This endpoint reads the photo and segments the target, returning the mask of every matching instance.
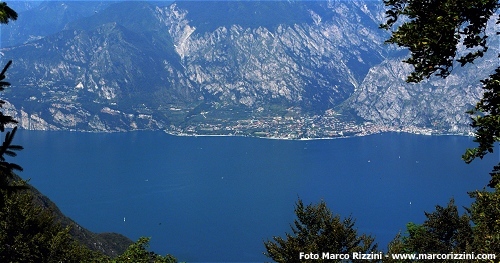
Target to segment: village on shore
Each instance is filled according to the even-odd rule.
[[[329,116],[313,116],[311,117],[274,117],[231,121],[222,119],[208,123],[198,123],[181,128],[173,126],[168,127],[165,131],[170,134],[180,136],[242,136],[257,137],[277,139],[291,139],[295,140],[314,139],[328,139],[358,136],[363,136],[386,132],[400,132],[425,135],[443,135],[448,134],[473,136],[470,132],[451,132],[443,130],[438,130],[413,126],[407,127],[398,127],[376,124],[369,122],[365,122],[360,124],[352,121],[342,121],[335,117]]]

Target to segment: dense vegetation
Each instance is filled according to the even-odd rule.
[[[0,150],[0,262],[176,262],[175,258],[169,255],[161,256],[147,250],[149,238],[141,238],[118,257],[112,258],[92,250],[76,241],[70,234],[70,227],[64,227],[56,220],[52,211],[36,204],[34,195],[29,189],[27,182],[18,178],[14,172],[22,170],[22,166],[6,161],[7,156],[13,157],[24,147],[13,144],[17,122],[11,117],[0,112],[0,131],[4,132],[7,125],[15,126],[6,135]],[[442,1],[402,0],[383,0],[390,9],[386,12],[388,20],[382,27],[389,30],[398,25],[388,42],[408,48],[412,56],[405,61],[414,66],[415,70],[408,78],[408,82],[418,82],[433,75],[447,77],[457,62],[463,66],[482,56],[488,50],[485,31],[488,22],[500,5],[496,0],[446,0]],[[408,223],[406,232],[395,237],[388,247],[388,253],[494,253],[500,251],[500,164],[493,168],[489,188],[469,193],[474,202],[464,215],[460,215],[452,199],[446,207],[436,206],[436,211],[425,214],[427,218],[422,224]],[[292,233],[287,233],[285,238],[273,236],[273,241],[264,242],[269,257],[279,262],[299,262],[300,252],[321,251],[340,254],[377,252],[377,246],[371,236],[357,233],[354,220],[350,217],[343,219],[331,212],[323,201],[316,205],[305,205],[299,198],[295,211],[297,217],[292,226]],[[495,142],[500,139],[500,67],[487,79],[483,80],[484,96],[470,112],[472,116],[472,127],[476,128],[477,148],[467,150],[463,157],[467,163],[493,152]],[[17,19],[17,13],[4,3],[0,3],[0,24]],[[6,72],[12,62],[8,61],[0,74],[0,91],[11,84],[4,81]],[[458,56],[457,45],[464,45],[470,52]],[[391,258],[373,261],[391,262]],[[4,102],[0,100],[0,108]]]
[[[70,234],[71,226],[64,227],[56,218],[54,212],[50,208],[43,206],[36,202],[34,191],[25,180],[20,179],[14,171],[22,171],[22,166],[7,161],[5,156],[16,157],[16,151],[23,150],[22,146],[12,144],[17,128],[17,121],[0,111],[0,132],[5,132],[5,128],[10,125],[14,127],[11,131],[7,132],[3,143],[0,147],[0,262],[141,262],[177,262],[172,255],[163,256],[147,251],[149,239],[143,237],[129,247],[123,254],[113,258],[96,251],[92,250],[75,240]],[[7,23],[11,20],[17,20],[17,13],[4,3],[0,3],[0,23]],[[0,73],[0,91],[3,91],[5,87],[10,86],[9,82],[4,81],[6,72],[13,61],[9,61]],[[5,102],[0,99],[0,109]]]
[[[387,42],[408,48],[411,53],[411,57],[404,61],[414,66],[414,72],[408,77],[407,82],[418,82],[435,74],[445,79],[457,64],[463,66],[481,57],[488,49],[486,30],[488,23],[495,23],[492,17],[498,10],[500,3],[496,0],[446,0],[442,1],[400,0],[384,0],[385,5],[390,8],[386,12],[388,20],[382,27],[393,32]],[[477,253],[494,253],[500,251],[500,174],[500,164],[494,167],[488,185],[492,190],[473,191],[468,194],[475,200],[467,213],[463,218],[468,217],[471,230],[471,239],[458,242],[451,242],[455,249],[460,249]],[[476,158],[482,158],[487,154],[493,152],[495,142],[500,140],[500,66],[495,72],[486,79],[481,81],[484,92],[483,97],[469,113],[472,121],[471,125],[475,130],[475,142],[479,143],[476,148],[468,149],[463,156],[464,162],[469,163]],[[455,224],[456,220],[452,221],[443,220],[450,213],[441,213],[435,217],[441,223],[437,225],[441,231],[448,229],[449,233],[455,234],[463,230],[461,224]],[[417,238],[420,230],[427,229],[422,232],[428,235],[437,231],[424,227],[427,222],[412,235],[409,227],[410,237]],[[407,247],[415,251],[424,252],[424,247]],[[459,52],[459,47],[465,48],[466,52]],[[500,18],[496,18],[497,25],[500,21]],[[399,23],[395,30],[392,29]],[[402,243],[408,245],[408,241]]]
[[[273,238],[274,241],[267,241],[264,243],[267,251],[266,255],[274,260],[278,262],[295,262],[307,259],[311,259],[306,254],[318,252],[328,252],[341,254],[364,253],[377,253],[377,245],[373,243],[374,239],[370,236],[365,234],[359,235],[354,228],[355,220],[349,217],[342,220],[338,215],[334,216],[332,212],[327,207],[325,202],[323,201],[316,205],[310,205],[304,206],[303,202],[299,199],[296,205],[295,212],[298,218],[291,227],[292,229],[292,234],[286,234],[286,240],[278,236]],[[321,259],[320,257],[319,262],[331,262],[331,259]]]
[[[391,31],[392,35],[386,42],[408,48],[412,56],[404,61],[414,66],[414,70],[408,77],[407,82],[419,82],[434,75],[446,78],[457,64],[463,66],[482,56],[488,50],[486,28],[492,15],[497,12],[500,5],[497,0],[433,0],[429,1],[415,0],[383,0],[387,8],[387,22],[380,27]],[[426,219],[422,224],[408,223],[405,234],[398,234],[388,246],[388,254],[404,253],[417,254],[467,253],[484,254],[499,253],[500,246],[500,163],[493,168],[490,181],[487,186],[491,189],[476,190],[468,194],[475,200],[465,214],[460,215],[452,199],[446,207],[436,206],[436,212],[425,213]],[[310,205],[304,210],[300,199],[296,211],[298,219],[292,228],[293,234],[286,234],[286,239],[274,236],[274,242],[270,241],[265,242],[268,256],[279,262],[292,262],[304,261],[299,259],[299,251],[308,252],[327,251],[331,253],[348,253],[353,250],[348,246],[332,246],[342,240],[342,233],[347,231],[353,234],[350,240],[365,240],[366,235],[357,236],[353,223],[341,225],[338,216],[334,217],[322,201],[316,206]],[[500,141],[500,66],[489,78],[481,81],[485,95],[469,113],[472,117],[472,127],[476,129],[475,140],[478,144],[477,148],[466,150],[463,159],[467,163],[493,152],[495,142]],[[389,256],[373,262],[418,262],[418,260],[393,260]],[[458,53],[459,46],[465,47],[467,52]],[[466,262],[485,262],[485,260],[466,260]],[[370,253],[365,245],[360,251]],[[457,260],[440,260],[440,262],[454,262]],[[340,259],[333,262],[345,262]],[[353,222],[349,217],[347,222]]]

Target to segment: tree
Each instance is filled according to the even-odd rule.
[[[491,17],[498,9],[500,5],[497,0],[432,0],[428,1],[418,0],[384,0],[384,4],[390,8],[386,11],[387,21],[381,27],[391,31],[391,36],[386,42],[407,48],[410,52],[410,57],[404,61],[414,66],[414,70],[407,78],[407,82],[419,82],[434,75],[446,78],[457,64],[463,66],[482,56],[488,50],[486,29]],[[478,157],[482,158],[488,153],[493,152],[494,143],[500,139],[500,67],[488,78],[481,81],[484,91],[483,97],[469,113],[472,119],[471,126],[476,129],[475,140],[478,144],[477,148],[467,150],[462,158],[468,163]],[[494,168],[489,186],[493,188],[500,182],[500,166]],[[458,48],[461,44],[468,51],[463,54],[458,54]]]
[[[386,42],[408,48],[410,52],[410,57],[404,61],[414,66],[414,70],[408,77],[407,82],[418,82],[435,74],[444,78],[448,76],[456,64],[463,66],[482,56],[488,49],[486,29],[489,23],[493,22],[491,18],[499,10],[500,3],[496,0],[384,0],[384,4],[389,8],[386,12],[387,22],[380,27],[391,31],[391,36]],[[471,115],[471,125],[475,130],[475,137],[474,141],[478,144],[476,148],[466,150],[462,157],[466,164],[493,152],[494,144],[500,140],[500,66],[495,72],[481,82],[484,91],[483,96],[473,109],[467,112]],[[472,224],[473,246],[476,252],[490,253],[500,251],[500,163],[493,167],[488,185],[493,191],[477,190],[468,194],[475,199],[470,209]],[[467,51],[459,55],[457,51],[460,45],[464,46]],[[500,24],[500,16],[495,22]],[[399,246],[396,241],[393,245]]]
[[[3,143],[0,147],[0,189],[13,190],[23,188],[22,184],[20,185],[11,185],[15,171],[21,171],[22,167],[14,163],[7,162],[4,155],[12,156],[12,157],[16,156],[15,151],[23,150],[23,147],[18,145],[12,145],[12,142],[17,129],[17,126],[11,131],[6,133],[5,139]],[[9,7],[3,1],[0,5],[0,23],[6,24],[11,20],[17,20],[17,13]],[[4,132],[7,125],[14,125],[18,122],[11,116],[7,116],[0,112],[0,132]],[[6,72],[12,63],[10,59],[0,73],[0,91],[6,90],[4,88],[10,86],[9,82],[4,81]],[[0,100],[0,109],[6,101]]]
[[[23,171],[20,165],[6,161],[6,156],[16,157],[16,151],[23,150],[22,146],[12,144],[17,128],[15,126],[12,131],[7,132],[4,141],[0,147],[0,262],[75,262],[90,261],[96,254],[74,241],[69,234],[69,228],[64,228],[59,224],[55,222],[52,212],[35,205],[33,201],[33,194],[28,191],[19,191],[28,189],[26,182],[15,175],[14,171]],[[0,3],[0,22],[5,24],[12,20],[17,20],[17,13],[4,3]],[[5,132],[5,126],[18,124],[13,117],[0,113],[0,132]],[[0,92],[11,84],[5,81],[6,71],[13,62],[9,60],[0,73]],[[6,101],[0,100],[0,109]]]
[[[267,251],[265,255],[278,262],[300,262],[305,260],[300,258],[300,253],[321,253],[326,252],[339,254],[366,253],[376,252],[377,245],[373,243],[374,239],[370,236],[365,234],[359,235],[354,227],[355,221],[349,217],[342,220],[339,215],[334,216],[323,200],[317,205],[309,205],[305,206],[300,198],[296,204],[295,213],[297,218],[291,227],[292,233],[286,233],[286,239],[278,236],[273,237],[273,241],[267,240],[264,244]],[[341,258],[335,261],[320,258],[317,262],[342,262]]]
[[[470,208],[471,212],[472,220],[474,224],[473,233],[474,242],[473,243],[473,251],[477,253],[490,253],[494,252],[496,253],[500,252],[500,195],[498,189],[493,192],[483,190],[470,193],[470,196],[475,199]]]
[[[140,263],[174,263],[178,261],[171,255],[162,256],[155,253],[147,251],[148,244],[150,239],[145,237],[141,237],[137,242],[129,246],[129,247],[123,254],[119,256],[115,259],[108,261],[111,263],[123,263],[127,262]]]
[[[393,241],[389,245],[389,254],[398,254],[402,253],[411,254],[430,254],[428,253],[440,254],[472,252],[476,251],[472,249],[473,237],[472,235],[473,231],[470,222],[470,216],[466,214],[459,216],[458,210],[452,198],[446,207],[436,206],[435,212],[431,213],[425,213],[426,219],[423,224],[419,225],[411,222],[407,224],[407,233],[405,236],[397,235]],[[391,262],[392,258],[386,258],[383,262]],[[442,262],[455,262],[454,260],[450,260]]]
[[[0,262],[42,262],[100,262],[177,262],[173,256],[169,255],[164,257],[151,252],[146,251],[149,242],[149,238],[141,238],[129,247],[127,251],[116,259],[112,259],[98,252],[93,251],[76,241],[70,234],[70,226],[64,227],[55,219],[54,212],[50,209],[35,203],[35,197],[28,184],[14,173],[14,171],[22,171],[22,166],[6,161],[5,156],[16,157],[16,151],[23,150],[22,146],[12,144],[17,127],[13,127],[12,131],[7,132],[3,143],[0,147]],[[17,13],[4,3],[0,1],[0,23],[7,24],[10,20],[17,20]],[[0,132],[4,132],[7,126],[18,124],[12,116],[5,115],[0,110]],[[0,92],[11,84],[4,81],[6,72],[13,61],[9,61],[0,73]],[[0,109],[6,102],[0,99]]]
[[[5,24],[9,24],[7,23],[11,20],[17,20],[18,15],[14,10],[7,6],[8,5],[4,2],[0,2],[0,23]]]
[[[2,190],[0,194],[4,195],[4,204],[0,209],[0,262],[101,262],[106,257],[96,252],[94,252],[74,240],[69,233],[70,227],[63,227],[55,220],[54,215],[50,210],[34,204],[32,191],[23,191],[9,192]]]

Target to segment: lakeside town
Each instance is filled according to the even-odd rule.
[[[182,128],[174,126],[168,127],[165,131],[170,134],[180,136],[246,136],[267,138],[300,140],[309,139],[328,139],[370,135],[385,132],[401,132],[425,135],[437,135],[450,134],[449,132],[413,126],[405,127],[397,127],[375,124],[370,122],[358,123],[351,121],[343,121],[334,116],[317,116],[303,117],[298,116],[292,117],[279,117],[256,118],[241,120],[211,120],[210,122],[188,125]],[[463,133],[453,133],[460,135],[473,135],[464,131]]]

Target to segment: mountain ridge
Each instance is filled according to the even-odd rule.
[[[27,184],[27,189],[26,189],[20,191],[28,191],[33,197],[33,201],[34,205],[50,211],[54,217],[54,223],[61,224],[62,227],[69,227],[69,233],[76,241],[94,251],[97,251],[112,258],[122,254],[133,242],[132,240],[120,234],[108,232],[109,233],[96,233],[92,232],[78,224],[70,218],[64,215],[54,202],[52,202],[48,197],[44,195],[31,185]],[[20,177],[14,174],[14,180],[21,181]]]
[[[424,83],[417,89],[402,80],[410,70],[399,62],[402,50],[383,44],[389,33],[377,28],[384,18],[383,4],[371,1],[241,1],[209,2],[183,1],[161,6],[146,2],[127,2],[113,3],[91,15],[66,22],[61,31],[20,45],[1,49],[3,56],[15,59],[9,77],[20,81],[12,83],[15,90],[8,97],[11,112],[19,117],[23,128],[93,131],[116,131],[160,129],[175,134],[216,134],[253,135],[257,133],[273,137],[282,137],[293,132],[292,138],[338,136],[346,133],[359,135],[379,130],[410,130],[438,133],[470,133],[467,116],[451,117],[465,111],[478,96],[477,86],[459,87],[460,92],[446,88],[447,82],[435,79]],[[437,85],[454,96],[432,96],[424,91]],[[379,72],[388,72],[390,67],[403,69],[389,81],[382,81],[387,77]],[[478,78],[469,71],[462,70],[471,84]],[[408,107],[411,101],[426,100],[419,106]],[[453,107],[446,107],[446,102],[452,97],[456,98]],[[391,85],[372,94],[376,85]],[[253,120],[259,121],[262,125],[248,125]],[[271,16],[275,10],[289,10]],[[408,95],[402,100],[398,93]]]

